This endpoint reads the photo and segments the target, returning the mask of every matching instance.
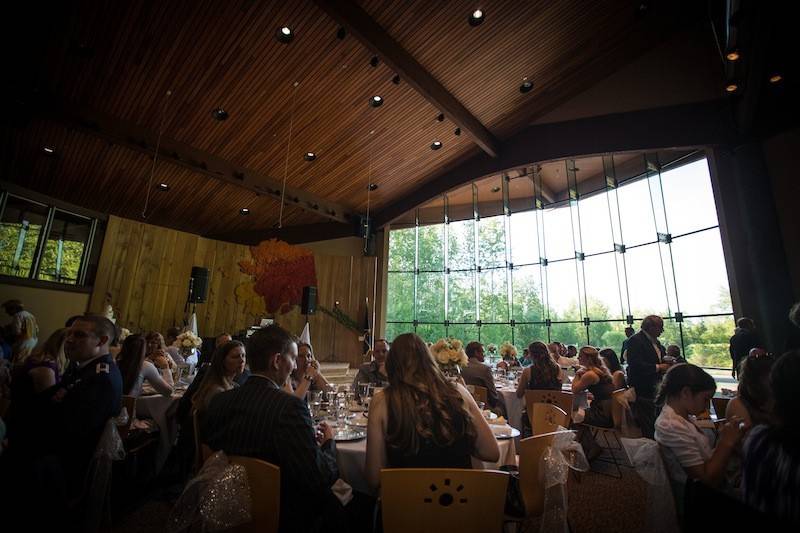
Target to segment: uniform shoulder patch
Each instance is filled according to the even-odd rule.
[[[110,368],[108,363],[98,363],[96,366],[96,372],[97,374],[104,373],[108,374],[110,372]]]

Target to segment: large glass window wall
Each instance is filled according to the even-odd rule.
[[[731,366],[726,344],[734,329],[730,292],[707,161],[697,152],[665,164],[663,154],[624,154],[554,162],[467,185],[416,210],[413,223],[390,229],[386,335],[390,339],[403,332],[414,331],[431,343],[444,336],[499,345],[508,340],[520,349],[535,340],[620,349],[628,323],[638,330],[641,318],[652,313],[665,318],[664,346],[676,343],[689,361],[707,367],[726,368]]]

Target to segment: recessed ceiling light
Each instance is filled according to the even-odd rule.
[[[306,161],[314,161],[316,158],[316,154],[313,152],[306,152],[304,155],[305,162]]]
[[[477,9],[471,13],[468,19],[470,26],[476,27],[481,24],[484,20],[484,14],[481,9]]]
[[[730,61],[737,61],[740,57],[740,53],[736,50],[731,50],[733,51],[729,51],[726,55],[726,59]]]
[[[246,208],[240,208],[240,214],[243,215],[248,215],[250,212],[249,208],[244,207]]]
[[[340,27],[337,31],[337,33],[336,35],[338,39],[343,40],[346,36],[346,31],[344,27]]]
[[[370,191],[374,191],[378,189],[378,185],[374,183],[373,183],[369,185],[369,189]]]
[[[534,85],[532,81],[531,81],[527,78],[523,78],[523,81],[519,88],[520,92],[522,93],[526,93],[530,92],[533,88]]]
[[[783,79],[781,75],[776,73],[769,77],[769,82],[774,84],[779,82]]]
[[[169,190],[169,185],[165,183],[159,183],[157,187],[158,189],[162,191],[166,191]]]
[[[276,33],[276,39],[280,42],[286,44],[290,42],[293,39],[294,35],[293,31],[287,25],[278,29]]]
[[[442,146],[442,142],[437,140],[431,144],[431,149],[433,150],[437,150],[441,148]]]
[[[461,135],[461,131],[460,127],[458,127],[454,130],[454,134],[457,136],[459,136]]]
[[[44,146],[43,149],[44,152],[51,155],[55,153],[55,149],[52,147],[48,146]]]
[[[392,79],[392,82],[397,85],[399,85],[401,79],[399,75],[395,75]]]
[[[373,107],[380,107],[383,103],[383,99],[380,95],[376,95],[370,98],[370,105]]]
[[[500,192],[501,188],[502,187],[496,186],[491,189],[491,192],[495,193]]]
[[[380,60],[379,59],[377,56],[373,56],[370,61],[370,65],[374,68],[378,66]]]
[[[437,121],[441,122],[444,121],[445,117],[446,116],[442,113],[440,113],[437,117]]]
[[[229,116],[228,112],[223,109],[223,108],[220,107],[215,109],[212,112],[212,117],[218,121],[222,121],[226,120]]]
[[[734,83],[730,83],[732,84],[728,84],[725,89],[728,93],[733,93],[738,90],[738,85]]]

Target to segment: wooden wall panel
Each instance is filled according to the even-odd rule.
[[[196,235],[112,216],[109,220],[97,275],[89,307],[91,312],[102,312],[107,303],[111,303],[117,311],[118,324],[133,331],[157,330],[163,332],[169,327],[182,325],[185,318],[184,309],[192,265],[210,269],[210,279],[207,303],[196,305],[199,332],[203,336],[213,336],[223,332],[236,333],[264,317],[246,314],[244,306],[236,302],[235,289],[240,284],[250,281],[250,277],[240,272],[239,262],[250,257],[249,247],[231,243],[206,239]],[[340,301],[340,308],[361,325],[364,320],[367,297],[372,308],[376,258],[356,256],[338,256],[314,254],[319,304],[333,310],[336,301]],[[354,366],[362,362],[362,346],[357,334],[339,324],[327,315],[319,312],[309,318],[312,340],[317,357],[323,360],[348,361]],[[274,317],[278,323],[294,334],[299,335],[305,323],[305,318],[296,306],[288,313]]]

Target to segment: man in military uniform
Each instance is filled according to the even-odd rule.
[[[114,325],[106,317],[88,315],[75,319],[65,338],[64,351],[70,363],[61,382],[48,390],[50,397],[47,414],[53,433],[48,441],[53,447],[52,452],[61,467],[68,498],[74,502],[86,492],[86,475],[99,440],[107,421],[119,414],[121,408],[122,380],[119,370],[109,352],[109,346],[115,335]],[[80,520],[80,507],[70,511],[78,513],[73,519]]]

